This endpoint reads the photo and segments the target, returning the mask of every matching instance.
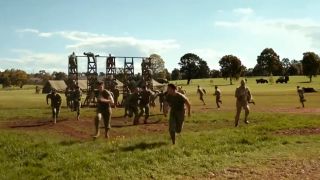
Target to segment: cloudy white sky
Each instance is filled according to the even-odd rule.
[[[11,68],[23,69],[29,72],[36,72],[43,69],[50,71],[67,71],[67,56],[74,51],[78,56],[88,51],[103,55],[112,54],[118,56],[148,56],[152,53],[156,53],[162,56],[166,63],[166,67],[170,70],[178,66],[178,61],[183,54],[190,52],[195,53],[208,62],[210,68],[219,69],[218,61],[223,55],[230,54],[238,56],[246,67],[253,67],[256,62],[256,58],[265,47],[272,47],[282,58],[301,59],[304,51],[314,51],[319,54],[320,46],[320,13],[318,9],[320,1],[314,0],[270,0],[266,1],[256,0],[204,0],[200,1],[194,0],[164,0],[160,1],[152,0],[94,0],[90,1],[60,0],[0,0],[0,70]],[[99,71],[103,71],[105,67],[104,59],[99,59]],[[83,58],[80,69],[85,72],[86,62]],[[122,67],[123,63],[118,62],[117,66]],[[139,62],[135,65],[139,67]]]

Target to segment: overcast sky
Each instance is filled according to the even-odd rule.
[[[37,72],[43,69],[50,71],[62,71],[67,72],[67,56],[73,52],[81,56],[86,50],[102,55],[112,54],[118,56],[148,56],[152,53],[156,53],[162,56],[166,63],[166,67],[170,70],[178,66],[178,62],[181,56],[189,52],[195,53],[208,62],[210,68],[220,69],[218,62],[223,55],[230,54],[238,56],[246,67],[253,67],[256,63],[256,58],[264,48],[271,47],[279,54],[280,58],[301,59],[303,52],[312,51],[319,53],[320,47],[320,1],[316,0],[217,0],[93,0],[87,1],[65,0],[0,0],[0,70],[11,68],[25,69],[29,72]],[[99,59],[99,71],[105,71],[105,59]],[[85,72],[86,62],[84,58],[79,69]],[[123,67],[123,62],[118,62],[117,67]],[[140,62],[136,62],[136,66],[140,66]]]

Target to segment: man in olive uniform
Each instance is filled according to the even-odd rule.
[[[248,118],[247,120],[249,113],[249,105],[248,101],[251,100],[251,93],[248,87],[247,88],[244,80],[241,80],[241,84],[240,87],[237,88],[235,92],[236,102],[236,110],[235,123],[235,127],[237,127],[239,122],[240,116],[240,115],[242,108],[245,110],[245,121],[243,121],[247,124],[249,123]]]
[[[72,94],[71,96],[72,91],[68,86],[65,91],[65,94],[67,107],[71,109],[71,111],[72,111],[71,107],[72,109],[72,104],[71,106],[72,102],[71,104],[72,100],[71,98]]]
[[[74,111],[78,112],[77,113],[77,120],[80,120],[80,116],[81,102],[82,92],[79,86],[76,86],[74,91],[73,98],[73,105]]]
[[[118,105],[118,99],[120,95],[120,91],[117,86],[115,86],[112,91],[114,96],[114,107],[116,108]]]
[[[199,96],[200,99],[203,103],[203,105],[207,105],[206,104],[203,98],[203,97],[206,93],[205,89],[201,88],[198,84],[197,93],[198,95],[199,93],[200,98]]]
[[[221,97],[221,90],[217,87],[219,86],[215,86],[215,91],[214,95],[216,96],[216,103],[218,110],[220,108],[220,104],[222,104]]]
[[[104,88],[104,83],[102,82],[98,82],[98,86],[97,105],[97,113],[95,119],[95,126],[96,134],[92,137],[96,138],[99,137],[100,133],[100,129],[99,127],[101,119],[103,119],[105,128],[105,138],[109,138],[109,131],[111,127],[110,123],[111,119],[112,109],[111,111],[111,106],[114,102],[113,97],[112,97],[110,92],[105,89]]]
[[[140,109],[139,118],[145,114],[144,124],[146,124],[149,117],[150,106],[149,103],[150,105],[150,100],[153,93],[145,86],[142,89],[141,93],[140,91],[140,98],[139,107]]]
[[[300,86],[297,86],[297,92],[299,96],[300,104],[301,102],[303,109],[305,107],[304,104],[305,100],[306,101],[304,97],[304,91],[301,87],[300,89]]]
[[[129,98],[131,94],[131,91],[128,87],[127,89],[127,93],[123,93],[122,105],[124,106],[124,118],[126,118],[129,114],[129,105],[128,101],[129,103]]]
[[[139,89],[135,87],[132,90],[132,92],[129,96],[128,94],[127,101],[127,107],[129,112],[129,116],[131,118],[134,114],[133,125],[138,125],[139,123],[139,114],[138,110],[139,100]]]
[[[182,94],[178,92],[177,91],[177,87],[173,84],[168,84],[166,99],[165,106],[169,106],[170,108],[169,121],[169,131],[171,139],[173,144],[175,144],[176,138],[176,133],[181,133],[182,128],[183,126],[185,115],[185,105],[186,105],[189,117],[191,114],[191,110],[190,112],[191,106],[189,100]],[[166,109],[168,108],[164,108],[164,114],[166,115],[168,110]]]
[[[52,92],[46,96],[46,100],[47,104],[49,104],[48,99],[52,100],[51,101],[52,115],[52,116],[54,124],[56,124],[57,119],[59,115],[61,105],[62,101],[61,96],[57,93],[55,89],[52,89]]]

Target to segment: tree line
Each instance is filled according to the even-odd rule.
[[[307,52],[303,53],[302,60],[291,60],[287,58],[280,59],[279,55],[271,48],[265,48],[260,54],[257,58],[257,64],[252,68],[248,68],[243,65],[241,61],[237,56],[231,55],[225,55],[219,60],[220,70],[210,70],[208,66],[206,61],[201,58],[197,55],[192,53],[188,53],[182,56],[179,63],[180,69],[176,68],[171,72],[171,79],[174,80],[186,79],[188,85],[191,79],[200,78],[204,78],[213,77],[211,78],[221,77],[230,80],[230,84],[232,84],[232,80],[237,79],[240,77],[249,76],[270,76],[274,75],[279,76],[304,75],[308,77],[311,83],[313,77],[317,76],[320,72],[320,58],[316,53],[312,52]]]

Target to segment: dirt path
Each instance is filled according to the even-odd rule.
[[[92,119],[82,119],[79,121],[72,119],[61,119],[55,125],[51,121],[45,120],[34,120],[14,121],[3,123],[0,126],[2,129],[30,131],[44,131],[56,133],[67,137],[71,137],[80,140],[87,140],[91,139],[94,132],[94,123]],[[157,133],[166,131],[168,129],[166,121],[162,121],[156,120],[151,117],[147,124],[142,123],[137,126],[133,126],[131,122],[121,117],[116,117],[112,119],[111,124],[112,128],[110,134],[112,138],[137,136],[138,135],[143,135],[149,132]],[[104,132],[104,127],[103,122],[99,122],[101,123],[101,132]]]

